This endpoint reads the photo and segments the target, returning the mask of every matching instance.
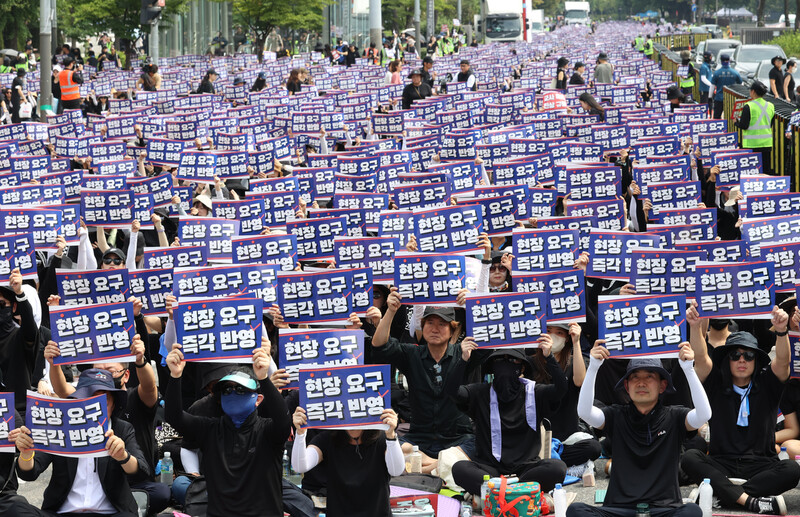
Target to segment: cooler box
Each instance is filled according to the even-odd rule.
[[[496,487],[489,493],[490,511],[491,517],[539,517],[541,513],[541,494],[540,485],[535,482],[529,482],[506,484],[504,477],[500,487]]]

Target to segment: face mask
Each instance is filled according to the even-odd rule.
[[[493,385],[499,401],[507,402],[516,398],[522,390],[522,385],[518,379],[521,373],[522,365],[517,364],[507,360],[499,359],[494,362],[494,376]]]
[[[239,428],[249,416],[249,415],[255,411],[256,405],[257,393],[241,394],[232,393],[227,395],[222,393],[221,398],[221,405],[225,414],[230,417],[236,427]]]
[[[725,319],[710,319],[709,322],[710,327],[718,331],[723,330],[727,328],[729,324],[729,320]]]
[[[114,385],[116,389],[122,389],[122,383],[124,375],[124,374],[119,377],[113,378]]]
[[[566,338],[560,335],[551,334],[552,345],[551,352],[554,353],[558,353],[564,349],[566,342]]]
[[[16,327],[14,323],[13,315],[13,311],[11,306],[7,306],[0,308],[0,337],[5,337],[15,330]]]

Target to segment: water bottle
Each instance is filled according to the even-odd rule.
[[[637,506],[636,513],[636,517],[650,517],[649,503],[638,503]]]
[[[164,456],[161,462],[160,482],[169,486],[173,485],[173,480],[174,464],[170,452],[164,452]]]
[[[410,457],[411,473],[416,473],[418,474],[422,472],[422,456],[418,446],[414,445],[412,449],[412,452]]]
[[[483,508],[488,497],[488,484],[491,477],[486,473],[483,477],[483,482],[481,486],[480,498],[481,504],[481,508]]]
[[[473,513],[472,512],[472,506],[467,502],[462,500],[460,512],[459,516],[462,517],[472,517]]]
[[[491,516],[491,493],[495,487],[495,481],[491,478],[487,483],[486,497],[482,499],[482,514],[485,516]]]
[[[790,459],[787,451],[786,447],[781,447],[780,452],[778,456],[779,460],[783,460]]]
[[[711,487],[709,478],[705,478],[699,488],[699,505],[702,511],[703,517],[712,517],[712,510],[713,488]]]
[[[555,517],[566,517],[567,502],[566,501],[566,493],[561,484],[556,484],[553,491],[553,495],[554,509]]]

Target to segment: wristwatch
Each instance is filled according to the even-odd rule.
[[[127,452],[127,455],[125,459],[123,460],[117,460],[118,464],[123,465],[127,463],[131,459],[131,455],[130,452],[125,451]]]

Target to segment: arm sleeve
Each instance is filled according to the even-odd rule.
[[[320,461],[319,456],[316,449],[307,447],[306,442],[307,432],[302,434],[296,434],[292,451],[292,456],[291,460],[293,469],[299,473],[305,473],[317,466]]]
[[[183,468],[184,471],[188,473],[200,473],[199,462],[199,458],[196,450],[181,448],[180,451],[180,457]]]
[[[20,295],[16,295],[17,307],[17,311],[21,318],[21,323],[20,327],[21,335],[27,348],[33,349],[38,341],[37,336],[39,328],[33,316],[33,310],[31,306],[32,302],[40,303],[38,299],[32,300],[28,300],[24,292]]]
[[[546,402],[553,410],[557,409],[568,390],[568,383],[564,372],[552,354],[547,357],[545,366],[548,373],[551,377],[552,383],[547,385],[543,384],[537,386],[537,391],[541,394],[542,398],[541,402]],[[537,400],[537,404],[541,401]]]
[[[328,139],[324,136],[320,136],[320,152],[323,154],[329,154],[329,148],[327,140]],[[347,133],[346,129],[344,133]]]
[[[469,399],[468,389],[462,385],[468,363],[464,361],[460,353],[455,359],[454,366],[447,376],[443,385],[443,389],[444,393],[451,397],[457,404],[462,405],[466,404]]]
[[[712,86],[712,84],[710,80],[705,75],[701,75],[701,82],[706,85],[710,87]]]
[[[83,270],[93,270],[97,269],[97,264],[92,247],[89,240],[88,231],[82,230],[79,233],[78,265],[78,269]]]
[[[686,416],[686,422],[695,429],[699,429],[704,424],[711,418],[712,412],[711,407],[706,392],[693,367],[693,361],[686,361],[680,360],[679,362],[681,367],[684,371],[689,387],[694,407]]]
[[[585,379],[579,394],[577,409],[578,415],[591,426],[597,428],[603,427],[605,423],[605,416],[601,409],[594,406],[595,383],[598,371],[604,361],[591,356],[589,368],[587,370]]]
[[[176,210],[178,211],[179,215],[183,216],[187,216],[188,215],[185,210],[182,206],[182,203],[178,203],[176,206]]]
[[[489,276],[491,264],[485,264],[481,263],[481,270],[478,279],[476,292],[481,293],[489,293]]]
[[[177,342],[177,336],[175,324],[174,320],[170,318],[167,322],[165,327],[165,331],[163,337],[164,345],[168,352],[172,349],[172,345]]]
[[[134,271],[136,268],[136,254],[139,235],[140,232],[131,232],[129,239],[128,247],[126,251],[126,266],[129,271]]]
[[[388,440],[386,442],[385,462],[387,467],[388,473],[392,476],[398,476],[402,474],[405,468],[405,461],[401,446],[400,445],[398,439]]]
[[[736,127],[743,129],[748,129],[750,124],[750,107],[746,103],[742,110],[741,115],[739,120],[735,122]]]

